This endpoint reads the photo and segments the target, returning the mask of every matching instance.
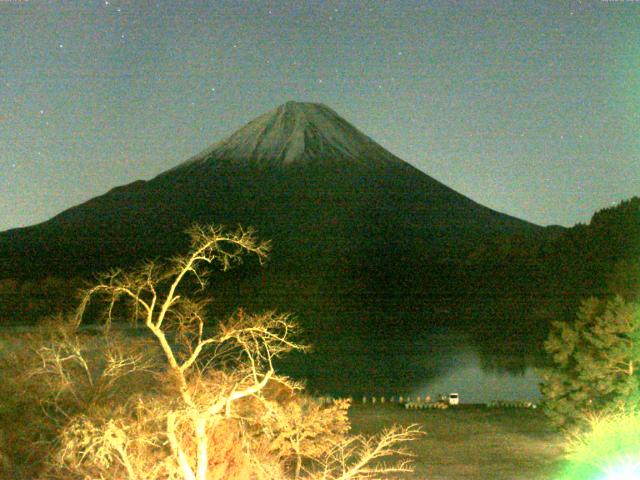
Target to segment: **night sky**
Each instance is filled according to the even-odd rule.
[[[594,211],[640,193],[640,1],[563,0],[541,1],[293,1],[86,1],[0,0],[0,230],[37,223],[120,184],[151,178],[218,141],[258,115],[288,100],[323,102],[396,155],[481,204],[542,225],[587,222]]]

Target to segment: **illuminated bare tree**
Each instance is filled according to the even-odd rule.
[[[217,264],[223,271],[240,262],[244,254],[250,253],[265,261],[270,244],[258,241],[249,229],[229,233],[220,228],[195,226],[189,232],[193,247],[188,255],[177,257],[166,265],[150,262],[130,271],[114,270],[100,277],[96,285],[85,291],[73,322],[55,342],[37,349],[37,365],[31,372],[33,378],[49,379],[49,409],[60,418],[55,452],[49,456],[48,467],[40,478],[60,479],[95,478],[208,480],[234,478],[278,479],[293,478],[336,480],[379,478],[389,473],[409,471],[407,461],[385,465],[379,460],[407,452],[394,446],[417,436],[416,427],[384,431],[378,439],[348,436],[347,400],[324,405],[304,395],[301,385],[276,373],[273,361],[284,353],[307,348],[294,340],[297,326],[288,314],[269,312],[251,315],[239,310],[227,320],[211,327],[206,324],[207,300],[189,294],[195,289],[202,293],[208,279],[208,266]],[[90,302],[99,296],[106,300],[103,345],[81,343],[77,328],[82,322]],[[112,322],[125,312],[129,321],[149,332],[157,348],[124,348],[124,341],[112,341]],[[129,389],[120,390],[129,378],[135,380]],[[96,352],[106,353],[101,360],[96,357]],[[138,378],[145,374],[147,384]]]

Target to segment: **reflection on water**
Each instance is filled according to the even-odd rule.
[[[306,381],[309,392],[318,394],[359,398],[363,396],[430,396],[435,400],[439,394],[460,393],[461,403],[482,403],[494,400],[522,400],[537,401],[541,398],[538,389],[539,380],[534,367],[542,366],[540,355],[531,354],[531,343],[524,338],[518,340],[510,339],[509,354],[495,349],[495,338],[472,336],[467,332],[450,328],[440,328],[419,332],[399,331],[380,334],[367,329],[340,331],[336,326],[310,340],[314,347],[310,354],[293,354],[286,357],[277,365],[279,372]],[[0,355],[12,351],[0,342]],[[131,335],[144,334],[144,330],[129,329]]]
[[[344,336],[338,341],[319,339],[313,352],[306,355],[295,355],[286,359],[279,368],[282,372],[297,378],[306,378],[309,391],[321,394],[359,398],[364,395],[387,396],[421,396],[430,395],[433,400],[441,393],[459,392],[462,403],[481,403],[496,400],[522,400],[537,401],[541,398],[538,389],[539,378],[535,372],[535,367],[539,366],[540,358],[525,353],[525,348],[507,355],[494,352],[489,354],[465,333],[441,328],[437,331],[399,338],[372,338],[363,334]]]
[[[443,375],[427,380],[411,392],[412,397],[430,395],[432,399],[436,399],[440,393],[447,394],[453,392],[459,393],[461,403],[484,403],[494,400],[520,400],[539,401],[541,397],[538,387],[540,380],[533,367],[526,367],[519,373],[511,372],[505,369],[484,369],[479,354],[470,347],[460,349],[453,357],[454,367]]]

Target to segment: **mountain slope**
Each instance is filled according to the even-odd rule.
[[[449,273],[434,274],[426,265],[445,264],[446,260],[496,234],[540,234],[542,228],[479,205],[394,156],[328,108],[318,104],[288,102],[244,126],[228,138],[150,181],[138,181],[112,190],[36,226],[0,233],[0,276],[75,274],[172,254],[186,247],[182,231],[193,222],[256,226],[261,237],[274,240],[271,270],[289,272],[291,278],[317,278],[337,270],[354,282],[348,288],[362,287],[381,291],[407,288],[420,275],[431,275],[435,284]]]

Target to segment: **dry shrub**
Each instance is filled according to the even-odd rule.
[[[104,335],[99,332],[78,331],[73,318],[59,316],[45,320],[27,334],[22,334],[4,338],[3,344],[10,352],[0,355],[0,370],[3,380],[0,384],[0,433],[3,470],[10,472],[1,478],[26,479],[45,477],[57,478],[50,464],[60,462],[62,470],[68,472],[58,478],[73,478],[76,472],[69,468],[67,455],[73,445],[87,458],[92,450],[81,439],[91,437],[98,431],[107,430],[106,438],[114,435],[116,425],[135,399],[143,393],[150,395],[161,388],[152,368],[157,359],[158,349],[145,338],[129,337],[115,333]]]
[[[209,459],[209,473],[208,477],[212,480],[236,479],[241,480],[249,480],[251,477],[251,464],[243,448],[242,437],[242,431],[238,422],[229,419],[225,419],[216,425],[209,433],[209,445],[213,453]]]
[[[340,400],[326,406],[305,395],[301,385],[275,372],[272,360],[290,351],[306,349],[295,341],[297,327],[289,315],[273,312],[251,315],[241,310],[216,326],[210,335],[205,335],[206,299],[193,298],[184,288],[185,277],[204,287],[207,272],[201,266],[216,263],[224,270],[240,261],[241,253],[250,252],[264,260],[269,244],[258,242],[250,231],[239,230],[231,235],[216,227],[195,227],[190,231],[193,251],[162,266],[150,262],[130,271],[115,270],[100,277],[97,284],[86,291],[75,318],[57,318],[27,339],[4,371],[14,373],[13,380],[1,386],[16,404],[4,403],[16,428],[18,445],[13,451],[1,450],[0,464],[12,471],[10,478],[50,479],[195,480],[239,479],[278,480],[293,478],[336,480],[379,478],[412,470],[407,460],[386,464],[390,457],[409,453],[398,446],[420,434],[416,427],[389,429],[376,438],[349,436],[348,401]],[[101,296],[107,300],[103,328],[98,336],[78,328],[90,300]],[[118,335],[111,325],[116,313],[124,311],[122,303],[129,308],[128,320],[148,333],[148,338]],[[28,468],[24,461],[32,444],[39,460]],[[28,409],[29,415],[19,425],[20,406]]]

